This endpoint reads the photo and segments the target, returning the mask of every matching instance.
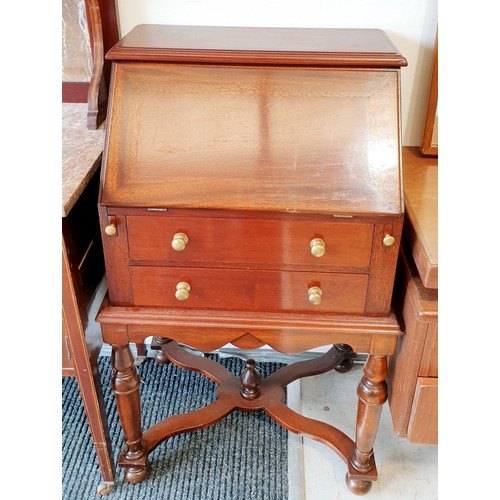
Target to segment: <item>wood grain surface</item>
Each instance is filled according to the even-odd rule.
[[[101,202],[109,206],[128,206],[218,209],[321,213],[400,213],[402,209],[399,143],[398,71],[343,70],[319,69],[172,65],[148,63],[122,64],[115,67],[115,89],[111,107],[112,119],[103,161],[106,166]]]
[[[107,59],[118,60],[150,60],[167,62],[177,61],[211,63],[321,65],[338,66],[401,67],[407,65],[407,61],[394,46],[383,31],[375,29],[332,29],[237,27],[185,26],[161,25],[138,25],[107,53]]]

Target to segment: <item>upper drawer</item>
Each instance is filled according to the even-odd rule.
[[[171,262],[177,264],[186,264],[209,263],[222,266],[238,264],[277,267],[291,266],[357,268],[367,269],[369,265],[374,225],[365,223],[351,223],[274,220],[200,218],[157,216],[127,216],[130,258],[136,260]],[[172,248],[173,237],[179,233],[185,234],[188,238],[185,248],[179,251]]]

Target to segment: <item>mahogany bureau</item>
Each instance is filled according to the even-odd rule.
[[[113,64],[99,207],[109,293],[99,314],[104,340],[112,345],[113,387],[126,441],[119,460],[128,482],[141,482],[148,474],[148,454],[169,436],[210,426],[234,410],[263,411],[290,431],[316,439],[330,446],[347,464],[346,486],[357,495],[367,493],[377,476],[373,450],[382,405],[387,398],[387,356],[392,354],[401,331],[390,304],[403,219],[400,153],[400,68],[408,64],[380,30],[201,27],[142,25],[134,29],[106,54]],[[204,374],[219,385],[217,401],[193,413],[172,417],[142,430],[139,400],[139,379],[129,347],[152,335],[158,358]],[[352,357],[353,350],[369,354],[358,389],[359,403],[354,440],[332,426],[300,416],[284,404],[284,387],[297,378],[330,370]],[[212,361],[186,353],[181,344],[206,352],[230,343],[248,349],[266,345],[284,353],[298,353],[318,346],[333,346],[319,359],[291,364],[262,381],[254,361],[249,359],[239,379]]]

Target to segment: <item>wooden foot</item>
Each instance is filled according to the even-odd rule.
[[[113,344],[112,349],[112,362],[114,370],[112,385],[116,400],[120,420],[125,438],[125,444],[119,459],[119,465],[125,468],[125,478],[128,482],[135,483],[143,480],[147,475],[147,451],[142,436],[139,391],[140,379],[135,366],[133,357],[128,344],[119,345]]]
[[[359,496],[367,494],[370,490],[372,486],[372,481],[362,480],[358,480],[350,478],[349,473],[346,473],[345,480],[346,485],[349,491],[350,491],[354,494]]]
[[[144,466],[134,466],[126,465],[125,466],[123,462],[119,462],[121,466],[125,468],[125,473],[124,477],[126,481],[132,484],[138,483],[144,480],[148,476],[149,472],[149,465],[148,461]]]

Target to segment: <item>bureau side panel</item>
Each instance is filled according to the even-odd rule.
[[[107,235],[105,231],[106,226],[110,223],[110,219],[106,207],[99,205],[99,215],[105,262],[109,298],[112,304],[119,306],[133,305],[131,283],[129,271],[129,254],[127,228],[126,217],[118,215],[114,216],[114,220],[117,229],[116,234],[112,236]]]
[[[399,249],[402,231],[403,215],[399,217],[395,217],[389,222],[383,222],[375,226],[373,242],[369,284],[365,309],[365,314],[387,314],[390,310]],[[390,246],[384,246],[384,237],[389,234],[395,238],[395,242]]]

